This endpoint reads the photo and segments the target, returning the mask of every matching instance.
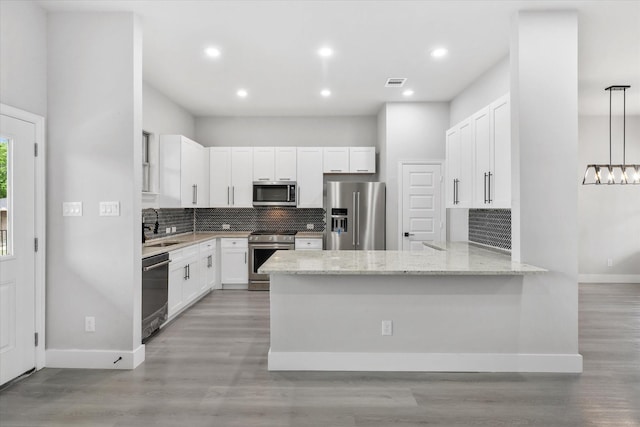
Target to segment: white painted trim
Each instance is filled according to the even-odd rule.
[[[93,369],[106,369],[129,370],[134,369],[144,361],[145,357],[145,345],[140,345],[137,349],[130,351],[100,350],[81,350],[77,349],[63,350],[50,349],[46,350],[47,368],[70,368]],[[122,359],[115,363],[121,357]]]
[[[446,218],[445,195],[444,177],[446,176],[445,171],[445,160],[400,160],[398,163],[398,198],[397,202],[398,206],[397,234],[398,238],[398,250],[402,250],[402,240],[403,236],[402,223],[403,215],[402,217],[403,175],[403,165],[439,165],[442,179],[440,184],[441,186],[441,219],[443,226],[440,231],[440,240],[445,242],[447,225]]]
[[[578,281],[581,283],[627,283],[640,284],[640,274],[579,274]]]
[[[390,353],[306,352],[273,352],[270,348],[268,356],[268,371],[356,371],[429,372],[535,372],[558,373],[581,373],[583,369],[583,360],[581,354],[535,354],[513,353],[496,354],[488,353]]]
[[[39,342],[36,348],[35,361],[37,370],[42,369],[46,364],[46,356],[45,349],[46,345],[45,326],[46,312],[45,283],[46,261],[46,161],[45,118],[41,116],[0,103],[0,114],[8,116],[31,123],[35,125],[35,141],[38,145],[38,155],[35,159],[35,183],[36,187],[35,202],[35,233],[39,243],[39,249],[35,256],[35,331],[39,337]]]

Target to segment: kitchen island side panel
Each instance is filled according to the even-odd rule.
[[[540,372],[581,372],[582,357],[572,352],[572,345],[565,345],[554,327],[545,318],[549,316],[549,308],[558,297],[553,287],[540,284],[534,288],[523,285],[523,276],[401,276],[289,275],[271,274],[271,346],[269,360],[269,370],[298,370],[483,371]],[[382,320],[392,320],[393,335],[384,337],[381,333]],[[535,313],[522,307],[539,306]]]

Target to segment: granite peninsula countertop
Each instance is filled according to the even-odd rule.
[[[464,242],[443,242],[432,244],[424,251],[279,251],[259,268],[259,273],[302,275],[467,275],[526,275],[546,272],[547,270],[522,263],[512,262],[509,255],[483,248]]]
[[[221,231],[219,232],[207,232],[189,233],[177,235],[173,235],[163,238],[149,240],[144,244],[142,246],[142,258],[144,258],[175,250],[217,238],[245,238],[249,236],[250,232],[248,231],[237,231],[225,232]],[[162,243],[175,243],[176,243],[165,246],[153,246]]]

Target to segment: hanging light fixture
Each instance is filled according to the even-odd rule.
[[[604,184],[640,184],[640,165],[636,164],[626,164],[626,157],[626,90],[631,87],[628,85],[616,85],[605,88],[609,93],[609,164],[591,164],[587,165],[582,184],[587,185],[593,184],[597,185]],[[612,164],[612,91],[623,91],[623,158],[622,164]]]

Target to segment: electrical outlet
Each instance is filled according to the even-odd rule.
[[[307,224],[306,227],[306,229],[311,230],[315,229],[314,228],[314,224]]]
[[[91,316],[87,316],[86,318],[85,316],[85,332],[95,332],[95,317]]]
[[[608,260],[607,258],[607,265],[608,267],[612,267],[613,265],[613,261],[610,257]]]
[[[230,224],[222,224],[222,229],[228,229],[226,230],[230,229]]]
[[[63,202],[63,216],[82,216],[82,202]]]
[[[178,230],[177,229],[176,226],[172,226],[171,228],[171,232],[174,233]]]
[[[383,336],[392,336],[393,334],[393,324],[392,320],[383,320],[382,323],[382,330],[381,332]]]
[[[165,232],[167,233],[165,234],[170,234],[171,232],[171,227],[167,227]]]
[[[99,216],[120,216],[120,206],[118,201],[112,201],[110,202],[99,202]]]

